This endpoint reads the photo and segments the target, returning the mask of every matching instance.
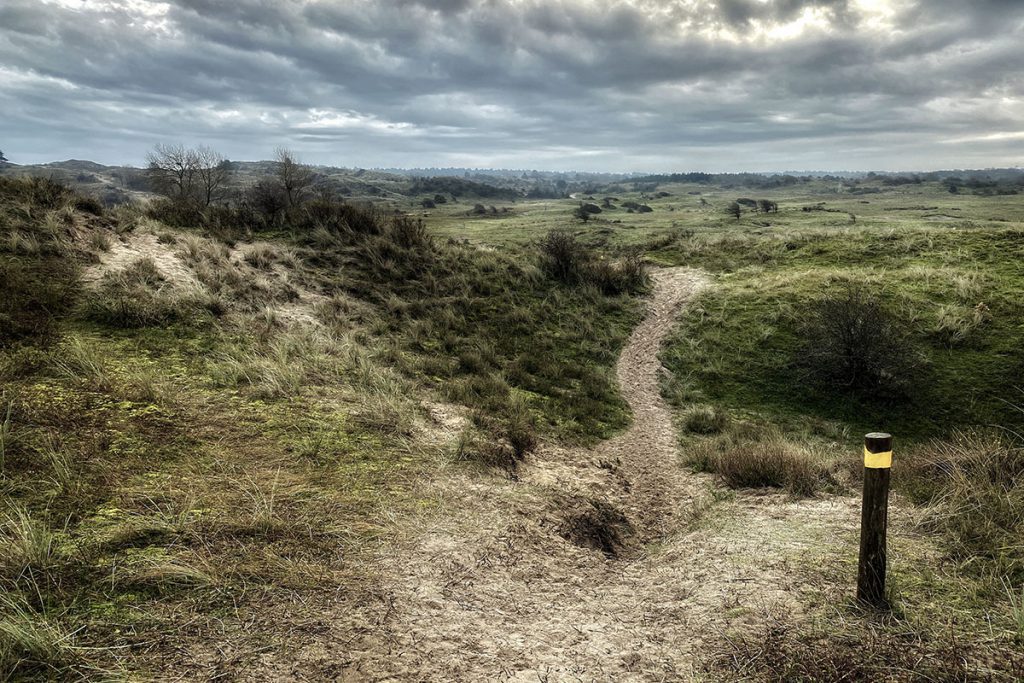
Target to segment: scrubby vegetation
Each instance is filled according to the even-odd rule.
[[[0,300],[0,346],[22,342],[46,345],[54,339],[59,322],[72,307],[77,295],[73,282],[87,254],[77,243],[88,229],[97,235],[104,235],[107,228],[102,216],[103,211],[91,202],[46,179],[15,180],[0,177],[0,279],[4,284],[3,296]]]

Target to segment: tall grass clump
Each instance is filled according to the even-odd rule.
[[[56,562],[56,541],[53,533],[46,524],[29,513],[23,506],[10,506],[0,518],[0,570],[5,581],[16,582],[24,578],[29,578],[37,582],[48,575]]]
[[[982,573],[1008,578],[1014,586],[1024,582],[1024,445],[1013,433],[975,430],[956,432],[949,440],[935,440],[917,447],[908,453],[896,474],[897,484],[917,502],[926,506],[926,527],[943,534],[953,557]]]
[[[795,496],[811,496],[826,484],[834,483],[828,463],[806,447],[796,444],[777,429],[760,430],[746,425],[739,425],[716,437],[698,440],[684,446],[684,463],[694,470],[712,473],[728,488],[781,488]]]
[[[75,658],[71,635],[38,614],[17,594],[2,593],[0,597],[0,677],[4,680],[54,680],[81,679],[79,675],[69,669]]]

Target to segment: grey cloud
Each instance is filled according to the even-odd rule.
[[[94,0],[78,9],[30,0],[6,0],[0,12],[0,147],[16,162],[86,155],[104,161],[140,161],[148,145],[167,140],[203,141],[238,159],[265,156],[276,144],[293,144],[310,160],[353,165],[442,165],[471,158],[489,166],[513,159],[527,166],[602,166],[609,169],[768,168],[799,167],[830,158],[832,167],[959,166],[982,152],[968,143],[938,144],[955,137],[1020,131],[1024,124],[1021,31],[1024,3],[996,0],[962,3],[945,0],[894,0],[893,31],[872,23],[856,0],[709,0],[665,2],[653,0],[349,0],[345,2],[282,0],[172,0],[148,16],[127,0]],[[828,24],[776,39],[757,32],[798,20],[810,8]],[[1024,140],[1010,136],[1001,148],[984,147],[992,165],[1019,163]]]

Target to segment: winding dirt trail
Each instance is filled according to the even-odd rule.
[[[402,540],[382,548],[375,566],[385,588],[377,599],[332,618],[327,634],[300,652],[286,677],[302,680],[449,681],[641,681],[693,680],[699,672],[699,654],[726,629],[759,623],[767,608],[798,612],[807,599],[795,565],[807,552],[833,554],[856,528],[856,509],[844,498],[822,498],[794,504],[780,495],[742,495],[712,507],[711,481],[681,469],[671,414],[660,395],[658,349],[681,308],[705,282],[702,273],[684,268],[658,271],[648,314],[632,335],[617,366],[619,382],[635,416],[631,429],[591,450],[546,448],[525,463],[519,482],[473,477],[450,470],[426,484],[442,509],[403,523]],[[588,532],[614,530],[607,544],[588,544]]]
[[[632,527],[633,543],[645,543],[665,536],[680,525],[706,493],[705,488],[679,467],[677,437],[670,409],[661,396],[659,387],[662,368],[658,355],[663,342],[684,304],[706,285],[707,279],[701,271],[676,268],[657,271],[654,276],[654,288],[646,316],[633,332],[622,352],[616,368],[620,388],[633,414],[632,424],[626,432],[602,443],[591,451],[571,449],[549,449],[533,459],[523,476],[525,481],[590,495],[610,502],[625,513]],[[605,471],[614,476],[594,476]]]

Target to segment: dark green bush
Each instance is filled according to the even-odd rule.
[[[801,340],[794,363],[803,369],[807,379],[825,388],[849,391],[866,398],[891,398],[907,396],[911,391],[924,362],[904,323],[886,306],[878,295],[855,283],[846,283],[840,291],[815,301],[800,313],[801,317],[796,323]]]
[[[571,232],[561,230],[552,230],[543,238],[539,244],[541,255],[541,267],[548,276],[569,284],[574,284],[580,280],[585,264],[589,259],[589,255],[584,247]]]

